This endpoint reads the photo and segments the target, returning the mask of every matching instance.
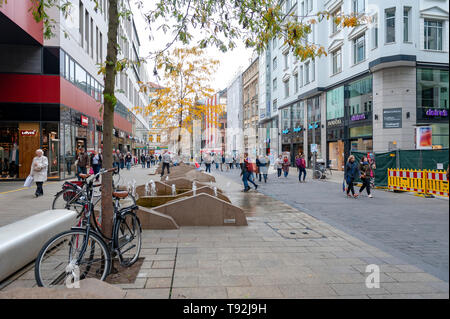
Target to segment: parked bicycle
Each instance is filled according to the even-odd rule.
[[[314,171],[314,178],[317,179],[326,179],[327,177],[332,175],[332,172],[330,168],[325,166],[325,163],[323,162],[317,162]]]
[[[95,278],[104,281],[111,271],[113,258],[117,257],[121,265],[128,267],[134,264],[138,259],[141,247],[141,227],[139,219],[136,214],[137,206],[133,205],[129,207],[119,208],[119,201],[130,195],[125,191],[113,192],[114,206],[112,238],[108,238],[97,224],[94,212],[94,182],[97,177],[106,173],[114,171],[116,169],[103,169],[89,180],[86,179],[82,196],[77,199],[84,207],[80,216],[79,227],[73,227],[69,230],[56,235],[43,246],[35,262],[35,278],[39,287],[46,287],[73,284],[80,280],[88,278]]]

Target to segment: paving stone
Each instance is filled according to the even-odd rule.
[[[145,283],[145,288],[152,288],[150,289],[157,288],[169,288],[171,287],[172,279],[171,277],[162,277],[158,278],[148,278],[146,284]]]
[[[173,288],[171,298],[174,299],[224,299],[228,298],[227,291],[224,287],[204,287],[200,288]]]
[[[296,285],[283,285],[279,286],[279,288],[285,298],[292,298],[313,297],[337,296],[336,292],[327,285],[298,284]]]
[[[134,283],[126,284],[115,284],[115,286],[116,286],[123,289],[143,289],[145,286],[147,279],[148,278],[137,278]]]
[[[408,282],[402,283],[385,283],[381,286],[388,291],[393,294],[403,294],[407,293],[416,294],[439,293],[444,292],[442,287],[434,287],[431,285],[426,283]],[[447,292],[448,290],[448,282],[447,284]]]
[[[276,298],[282,298],[284,297],[280,289],[276,286],[250,286],[248,287],[227,287],[226,289],[228,293],[229,298],[234,299],[239,299],[260,298],[269,298],[273,299]]]
[[[201,276],[203,277],[199,277],[199,286],[202,287],[207,287],[222,286],[226,287],[239,286],[251,286],[250,282],[246,276]]]
[[[171,277],[173,273],[173,269],[159,269],[153,268],[148,270],[148,277]]]
[[[387,273],[387,275],[399,282],[425,282],[436,281],[440,281],[439,279],[429,274],[421,272],[422,273],[406,273],[395,272],[391,273]]]
[[[380,288],[367,288],[364,281],[364,283],[350,283],[334,284],[330,284],[330,287],[339,295],[366,295],[385,294],[389,294],[390,290],[389,292],[386,287],[386,290],[384,286],[390,284],[388,283],[381,285],[380,283]]]
[[[175,261],[154,261],[152,267],[153,268],[168,268],[173,269]]]
[[[127,289],[127,291],[130,291],[136,294],[140,295],[144,298],[149,299],[168,299],[170,294],[170,289],[168,288],[159,288],[155,289]]]
[[[184,288],[199,287],[199,276],[197,275],[192,275],[188,276],[174,276],[172,286],[174,288]]]

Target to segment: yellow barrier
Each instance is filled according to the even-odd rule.
[[[432,195],[449,196],[448,180],[445,171],[427,170],[394,169],[393,169],[388,169],[388,188],[394,190],[414,192],[427,195]]]

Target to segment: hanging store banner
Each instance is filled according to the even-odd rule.
[[[432,149],[432,130],[431,126],[423,126],[421,127],[417,127],[416,130],[416,149]]]

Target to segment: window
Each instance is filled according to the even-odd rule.
[[[385,43],[391,43],[395,42],[395,8],[390,8],[385,10],[385,26],[386,30],[385,37]]]
[[[337,10],[332,13],[332,17],[331,21],[332,27],[331,34],[335,34],[337,32],[341,29],[341,25],[336,23],[336,18],[339,18],[341,15],[341,8],[340,6]]]
[[[159,135],[157,135],[157,140],[156,138],[158,144],[159,143],[161,142],[161,136]]]
[[[372,35],[372,49],[374,49],[378,47],[378,15],[374,15],[373,18]]]
[[[289,54],[288,53],[284,53],[286,54],[283,54],[284,58],[284,70],[288,69]]]
[[[313,9],[313,0],[309,0],[309,8],[308,12],[311,12]]]
[[[277,79],[275,79],[277,78],[273,79],[273,91],[276,91],[277,87]]]
[[[100,54],[99,49],[100,48],[99,41],[99,30],[97,26],[96,27],[96,62],[99,63],[99,52]]]
[[[315,60],[312,60],[311,75],[311,82],[314,82],[315,80]]]
[[[309,84],[309,62],[306,62],[305,65],[305,84]]]
[[[365,10],[365,0],[352,0],[352,11],[357,14],[360,14],[364,12]]]
[[[284,82],[284,88],[285,98],[288,98],[290,93],[289,89],[289,85],[290,83],[289,78],[285,81]]]
[[[332,64],[333,68],[332,70],[332,74],[336,74],[342,71],[342,57],[341,48],[339,48],[339,49],[333,52],[332,53]]]
[[[298,79],[298,73],[294,74],[294,79],[295,93],[298,93],[299,84]]]
[[[276,98],[273,102],[273,110],[277,110],[277,100]]]
[[[75,82],[76,86],[77,86],[84,91],[87,92],[86,73],[86,72],[80,65],[76,64],[75,65]]]
[[[277,39],[275,36],[273,39],[273,50],[277,49],[276,48]]]
[[[429,20],[425,20],[424,29],[424,49],[427,50],[433,50],[442,51],[443,49],[443,42],[442,37],[443,33],[442,28],[442,23],[441,21]]]
[[[410,41],[409,37],[410,33],[410,21],[411,7],[404,7],[403,27],[403,40],[404,42],[408,42]]]
[[[365,34],[363,34],[363,35],[353,40],[353,51],[354,59],[353,63],[356,64],[362,62],[365,58]]]
[[[327,115],[327,120],[330,120],[344,117],[344,86],[342,86],[335,89],[328,91],[326,95],[327,107],[326,113]]]
[[[100,63],[103,63],[103,37],[101,32],[99,32],[99,45],[100,51],[99,49],[100,53]]]
[[[79,5],[79,27],[80,39],[81,47],[83,47],[83,32],[84,24],[83,20],[84,14],[83,4],[80,0]]]
[[[310,62],[306,62],[308,63],[305,63],[305,85],[309,84],[310,82]]]
[[[94,32],[93,24],[93,20],[91,17],[90,22],[90,42],[91,40],[90,45],[91,49],[90,50],[90,55],[92,59],[94,56],[94,42],[93,44],[94,39],[93,30]]]
[[[304,2],[301,2],[301,9],[300,13],[303,18],[305,15],[305,6]]]
[[[303,75],[303,66],[304,65],[300,66],[300,73],[299,71],[300,75],[300,87],[303,87],[303,78],[304,80]]]
[[[87,10],[85,10],[85,24],[84,33],[85,37],[84,38],[86,51],[89,55],[89,15]]]
[[[273,60],[273,70],[276,70],[277,66],[277,58],[276,56]]]

